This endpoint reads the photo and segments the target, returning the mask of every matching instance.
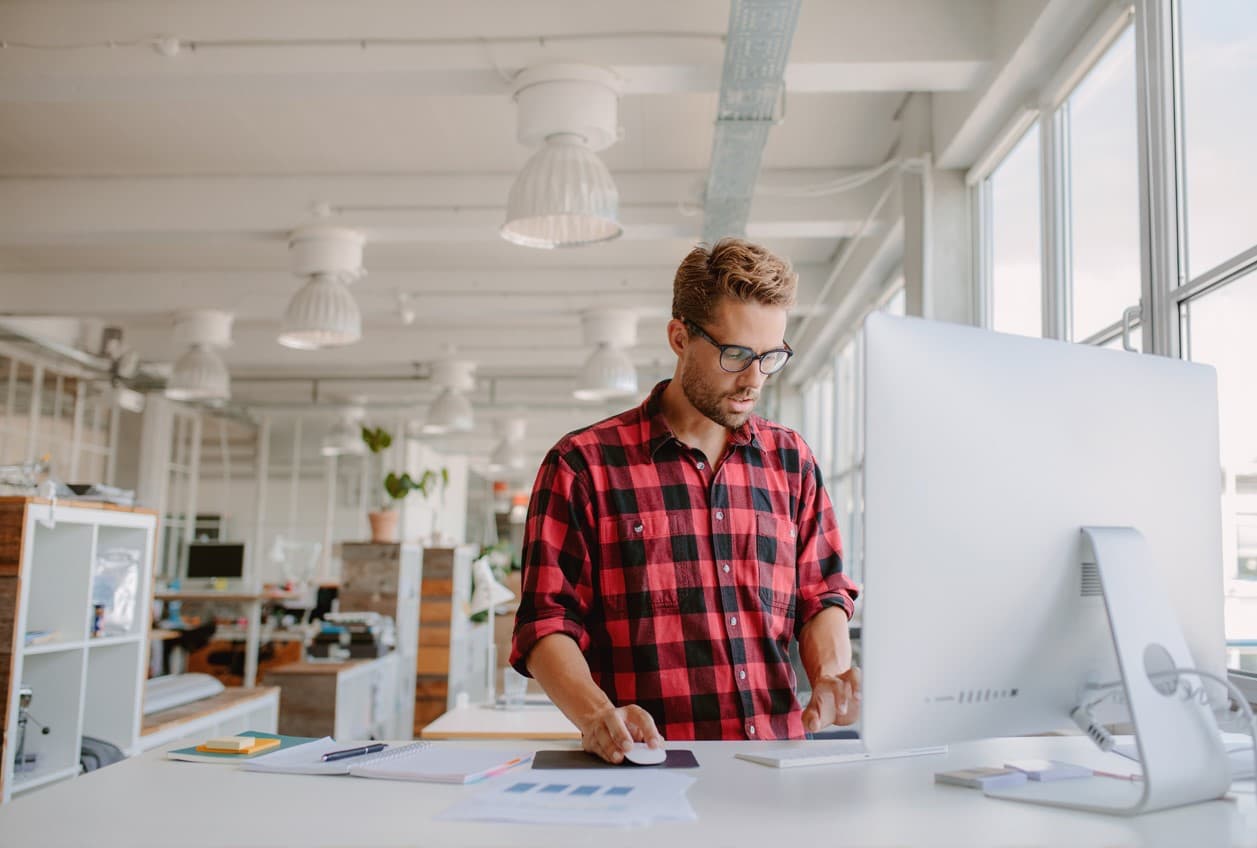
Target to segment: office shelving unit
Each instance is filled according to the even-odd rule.
[[[78,774],[82,737],[89,736],[109,741],[129,755],[138,752],[143,687],[147,663],[147,638],[151,614],[151,586],[156,514],[148,510],[66,501],[54,504],[36,498],[0,497],[0,704],[3,708],[3,737],[0,741],[0,800],[7,801],[21,793]],[[102,555],[118,550],[132,551],[136,563],[133,602],[110,635],[94,636],[93,584],[102,578]],[[15,760],[20,742],[20,700],[23,687],[32,691],[23,753],[37,757],[31,767],[18,769]],[[28,646],[25,635],[39,630],[44,640]]]

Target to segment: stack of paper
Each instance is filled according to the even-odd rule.
[[[495,780],[479,792],[455,804],[437,817],[442,820],[635,827],[646,826],[658,821],[694,821],[697,817],[685,794],[695,778],[673,772],[626,768],[597,771],[581,770],[539,770],[517,771]]]

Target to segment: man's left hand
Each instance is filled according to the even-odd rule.
[[[844,726],[853,724],[859,719],[861,697],[859,668],[853,666],[840,675],[821,675],[812,682],[812,692],[810,700],[802,715],[803,726],[807,732],[814,733],[834,724]]]

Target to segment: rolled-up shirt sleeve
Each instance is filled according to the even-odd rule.
[[[796,563],[798,584],[798,598],[796,614],[796,636],[811,618],[827,607],[839,605],[851,619],[859,589],[843,571],[841,538],[831,502],[824,487],[820,470],[812,456],[804,467],[797,522],[798,528]]]
[[[527,675],[526,658],[538,641],[554,633],[568,634],[585,652],[590,642],[585,623],[592,598],[591,532],[594,525],[592,503],[586,482],[556,449],[549,452],[543,463],[533,488],[526,520],[522,556],[522,592],[514,626],[510,664],[519,672]]]

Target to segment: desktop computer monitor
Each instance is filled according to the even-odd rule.
[[[188,543],[188,551],[186,575],[188,579],[214,579],[218,578],[239,579],[244,576],[245,545],[241,542],[206,542],[198,541]]]
[[[865,322],[864,579],[861,646],[863,667],[862,735],[871,751],[1067,729],[1088,685],[1124,679],[1144,671],[1150,643],[1166,643],[1171,665],[1225,674],[1218,427],[1215,371],[1209,367],[1159,357],[1007,335],[958,325],[875,314]],[[1133,576],[1097,572],[1083,527],[1134,527],[1147,543]],[[1159,626],[1159,618],[1176,619],[1183,636],[1157,634],[1118,661],[1114,635]],[[1197,730],[1176,731],[1182,739],[1218,737],[1211,716],[1192,715]],[[1121,558],[1101,555],[1100,568]],[[1149,726],[1147,737],[1166,734]],[[1142,747],[1146,771],[1151,753]]]

